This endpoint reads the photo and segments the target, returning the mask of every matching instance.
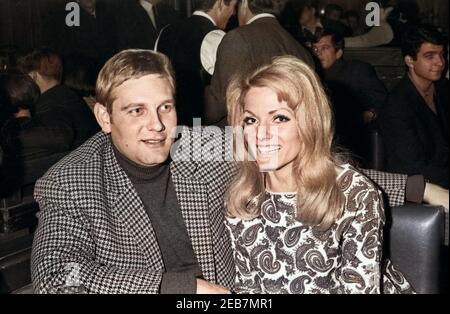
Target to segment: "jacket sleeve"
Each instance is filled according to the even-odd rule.
[[[406,188],[408,177],[407,175],[398,174],[382,172],[374,170],[364,169],[359,169],[370,179],[386,194],[389,206],[391,207],[395,207],[404,205],[405,201]]]
[[[433,183],[444,186],[448,186],[448,166],[443,162],[429,162],[427,159],[428,152],[424,144],[424,140],[420,135],[417,128],[412,121],[414,119],[410,116],[408,107],[403,103],[398,103],[393,99],[389,99],[379,119],[380,127],[387,152],[389,160],[393,159],[391,167],[395,167],[395,171],[407,173],[412,175],[417,174],[423,174],[425,178]]]
[[[384,218],[384,212],[381,192],[373,188],[368,188],[361,197],[356,195],[354,199],[348,202],[354,202],[358,209],[355,214],[355,216],[344,219],[341,223],[349,224],[342,236],[342,261],[340,265],[336,270],[335,275],[339,284],[335,292],[341,294],[380,294],[382,291],[381,279],[382,281],[382,253]]]
[[[96,261],[95,254],[95,242],[91,236],[90,231],[83,222],[83,216],[79,214],[74,201],[70,199],[70,195],[57,183],[50,179],[44,178],[37,182],[35,193],[35,197],[40,206],[39,223],[35,236],[32,253],[32,264],[31,268],[33,285],[36,293],[158,293],[162,277],[162,273],[158,271],[125,269],[103,265]]]

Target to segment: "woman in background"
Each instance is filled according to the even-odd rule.
[[[331,110],[326,96],[316,74],[301,61],[293,57],[278,57],[271,64],[236,78],[230,84],[227,95],[229,122],[235,129],[235,156],[239,164],[239,172],[229,189],[226,197],[227,215],[227,226],[230,232],[237,271],[235,291],[241,293],[397,293],[412,292],[411,288],[401,273],[397,272],[389,261],[384,259],[382,253],[383,240],[382,236],[385,219],[381,193],[367,178],[350,165],[342,162],[332,152],[333,127]]]

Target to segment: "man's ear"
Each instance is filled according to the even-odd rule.
[[[103,105],[99,103],[96,103],[94,107],[94,114],[96,118],[96,119],[100,126],[103,132],[107,134],[111,133],[111,119],[110,115],[107,110],[107,108]]]
[[[414,68],[413,59],[411,56],[405,56],[404,60],[406,65],[407,65],[407,67],[411,69]]]
[[[337,61],[338,60],[340,60],[343,56],[344,52],[343,49],[339,49],[336,54]]]
[[[37,77],[38,73],[35,71],[31,71],[33,72],[29,72],[28,74],[31,79],[36,82],[37,81]]]

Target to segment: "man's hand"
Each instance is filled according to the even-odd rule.
[[[424,202],[433,205],[441,206],[445,207],[447,212],[448,212],[449,208],[449,190],[443,188],[437,185],[430,183],[426,183],[425,187],[424,196]]]
[[[214,284],[211,283],[201,279],[197,279],[197,294],[230,294],[231,292],[226,288],[222,286]]]

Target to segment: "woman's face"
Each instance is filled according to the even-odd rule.
[[[294,112],[285,101],[279,101],[277,95],[272,89],[265,87],[252,87],[248,92],[244,100],[244,108],[243,123],[245,140],[250,154],[256,161],[261,171],[266,172],[278,171],[292,166],[300,151],[300,139]]]

